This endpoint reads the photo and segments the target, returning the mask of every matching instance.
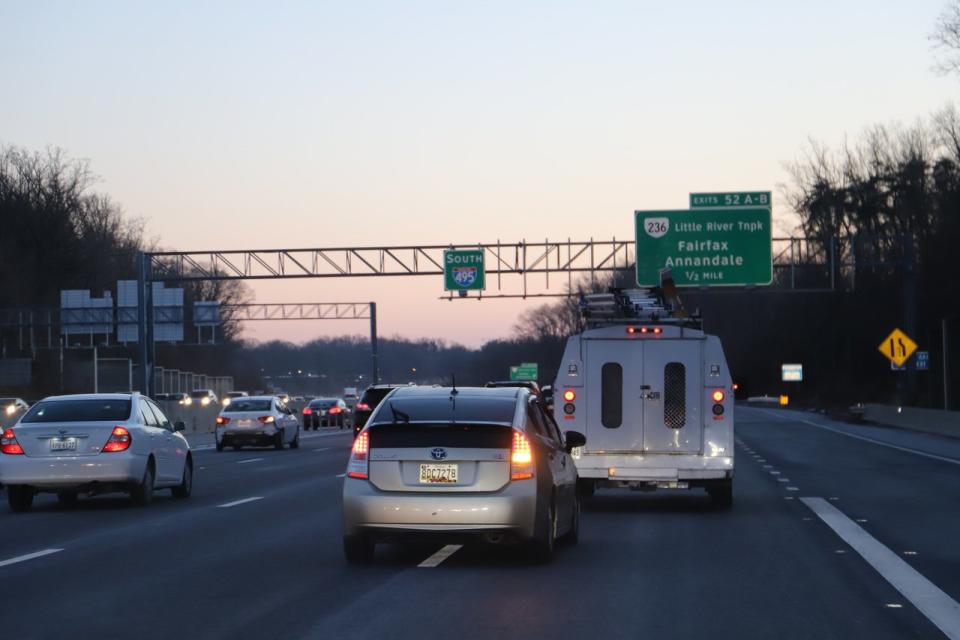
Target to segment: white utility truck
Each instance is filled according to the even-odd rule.
[[[554,416],[562,429],[585,433],[587,444],[573,452],[583,493],[589,495],[600,487],[626,487],[643,490],[705,488],[718,507],[731,507],[734,464],[734,407],[731,378],[719,338],[703,333],[701,320],[665,303],[657,290],[613,290],[609,293],[586,295],[581,304],[587,329],[568,339],[555,384]]]

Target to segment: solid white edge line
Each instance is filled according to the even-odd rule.
[[[802,501],[842,539],[949,638],[953,640],[960,640],[960,605],[891,550],[878,541],[838,509],[822,498],[816,497],[803,497]]]
[[[841,435],[901,451],[957,465],[960,465],[960,460],[942,456],[892,444],[864,436],[850,433],[841,430],[800,418],[781,416],[772,411],[763,409],[756,409],[776,417],[785,422],[794,421],[803,423]]]
[[[450,544],[443,547],[418,565],[421,568],[434,568],[447,559],[457,551],[462,548],[463,544]]]
[[[255,496],[219,505],[217,508],[227,508],[251,502],[256,501],[263,499],[263,496]]]
[[[36,552],[0,561],[0,567],[7,566],[23,562],[42,557],[63,551],[65,549],[57,548],[52,548],[50,549],[46,549]]]

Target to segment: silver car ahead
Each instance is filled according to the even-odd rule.
[[[300,432],[300,425],[295,413],[277,396],[249,396],[235,399],[228,405],[223,407],[216,419],[215,439],[217,451],[221,451],[227,446],[232,446],[236,450],[240,450],[244,445],[261,446],[273,446],[278,449],[282,449],[286,443],[293,449],[299,448]]]
[[[170,488],[175,496],[185,498],[191,494],[193,467],[189,444],[180,432],[184,426],[181,421],[173,425],[154,402],[138,393],[130,394],[92,394],[48,397],[34,405],[13,427],[4,430],[0,439],[0,482],[5,486],[12,511],[28,511],[37,492],[55,492],[62,504],[73,504],[79,495],[121,491],[128,492],[136,503],[143,505],[150,503],[155,488]]]
[[[355,440],[343,487],[344,552],[349,563],[363,563],[372,559],[376,542],[413,536],[436,535],[475,537],[493,543],[513,539],[529,546],[536,560],[551,560],[556,542],[562,535],[575,542],[578,536],[580,512],[576,468],[569,451],[586,443],[583,434],[568,431],[565,441],[553,419],[543,411],[535,395],[525,388],[470,388],[406,387],[393,390],[379,405]]]

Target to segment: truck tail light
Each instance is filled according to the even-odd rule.
[[[347,477],[361,479],[368,479],[369,463],[368,459],[369,447],[369,433],[365,428],[356,438],[354,442],[350,459],[348,463],[347,473]]]
[[[511,454],[511,480],[519,480],[530,479],[534,477],[534,467],[531,444],[527,437],[520,431],[514,430]]]
[[[572,389],[566,389],[563,394],[563,399],[567,402],[573,402],[576,398],[576,392]]]
[[[108,440],[102,449],[103,453],[126,451],[130,446],[132,442],[132,437],[129,431],[124,426],[115,426]]]
[[[24,452],[21,446],[18,442],[12,429],[9,428],[4,430],[0,439],[0,450],[3,454],[14,455],[24,455]]]
[[[721,389],[717,389],[713,391],[712,396],[713,401],[717,403],[722,403],[725,398],[725,392]]]

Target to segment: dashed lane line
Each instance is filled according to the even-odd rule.
[[[252,459],[248,459],[237,461],[237,464],[244,464],[262,461],[265,458],[254,458]]]
[[[247,498],[230,502],[224,504],[218,505],[218,508],[228,508],[252,502],[257,501],[263,499],[261,495]]]
[[[432,568],[437,566],[447,559],[457,551],[462,548],[463,545],[457,544],[451,544],[443,547],[418,565],[421,568]]]
[[[882,544],[833,505],[819,497],[805,497],[800,499],[828,526],[951,640],[960,640],[960,605],[891,550]]]
[[[23,562],[42,557],[63,551],[63,549],[57,548],[51,548],[28,554],[23,555],[5,560],[0,561],[0,567],[3,567]]]

